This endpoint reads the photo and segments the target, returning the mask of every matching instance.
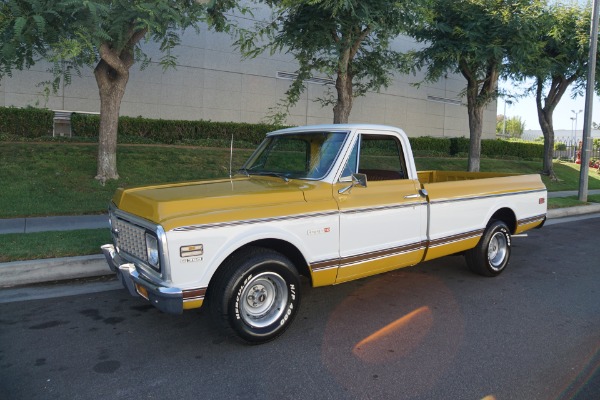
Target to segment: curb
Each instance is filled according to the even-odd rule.
[[[0,287],[6,287],[63,280],[114,275],[108,265],[104,255],[96,255],[72,257],[0,263]],[[600,204],[593,204],[589,205],[548,210],[547,215],[547,219],[554,219],[573,216],[596,213],[600,213]]]
[[[581,215],[585,214],[600,213],[600,204],[589,204],[589,205],[570,207],[563,208],[553,209],[547,211],[547,218],[550,219],[560,218]]]
[[[104,255],[92,255],[38,260],[20,261],[5,263],[0,263],[0,287],[5,287],[72,279],[81,278],[95,277],[114,274],[109,268]]]

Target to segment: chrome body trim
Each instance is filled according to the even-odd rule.
[[[146,299],[154,306],[165,313],[176,314],[181,314],[183,311],[183,291],[178,288],[161,286],[147,280],[138,271],[133,263],[124,263],[112,244],[106,244],[101,247],[107,261],[111,270],[116,272],[118,278],[131,295],[135,297],[142,297]],[[138,287],[145,289],[145,294],[141,293]]]
[[[475,196],[470,196],[451,199],[431,200],[429,204],[438,204],[458,202],[476,200],[478,199],[495,198],[520,195],[534,193],[546,193],[546,190],[542,189],[537,190],[530,190],[499,194],[494,194]]]
[[[158,238],[160,272],[149,265],[147,261],[139,258],[130,253],[117,251],[120,249],[115,249],[121,259],[131,262],[138,267],[140,272],[155,284],[159,284],[163,281],[171,281],[171,268],[169,258],[165,256],[168,254],[168,246],[165,229],[160,225],[118,209],[112,202],[109,207],[109,220],[111,224],[111,233],[113,236],[113,242],[116,246],[115,235],[118,235],[113,226],[113,218],[117,218],[131,224],[135,225],[152,233]],[[141,238],[145,243],[145,238]]]

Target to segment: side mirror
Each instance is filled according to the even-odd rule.
[[[352,180],[351,185],[341,189],[337,192],[340,194],[349,194],[354,186],[359,187],[366,188],[367,186],[367,175],[365,174],[359,173],[355,173],[353,174],[352,175]]]

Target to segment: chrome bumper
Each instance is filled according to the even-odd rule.
[[[161,311],[172,314],[181,314],[183,311],[183,293],[181,289],[176,288],[159,286],[143,278],[136,269],[134,264],[124,262],[118,254],[112,244],[107,244],[100,247],[103,253],[111,270],[116,273],[118,278],[131,295],[136,297],[140,296],[144,298]]]

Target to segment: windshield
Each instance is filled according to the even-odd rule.
[[[289,178],[302,179],[321,179],[327,175],[335,161],[346,137],[348,132],[302,132],[298,133],[275,135],[267,137],[240,171],[250,175],[270,175],[279,176],[285,179]]]

